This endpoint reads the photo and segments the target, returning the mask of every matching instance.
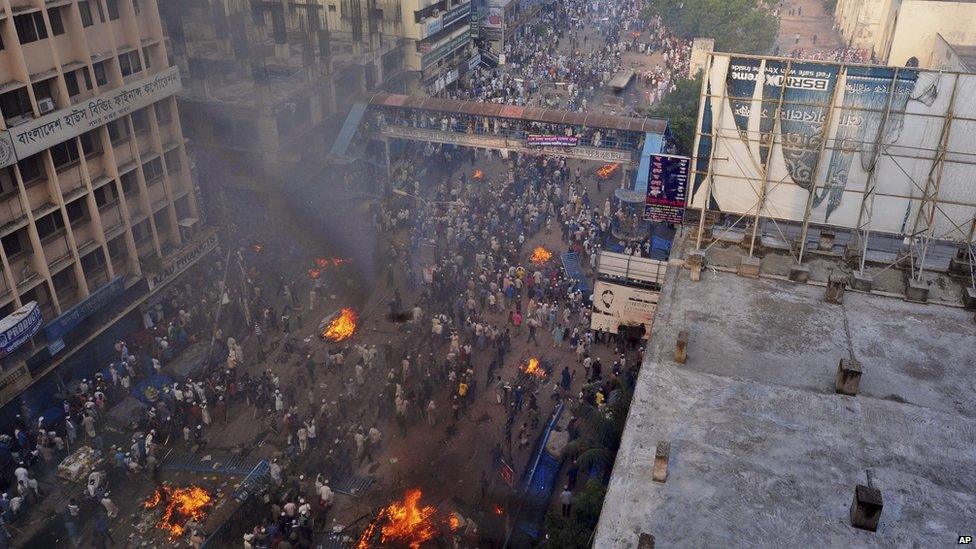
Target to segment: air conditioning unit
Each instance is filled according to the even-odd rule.
[[[49,98],[39,99],[38,104],[39,110],[41,115],[51,112],[55,110],[55,106],[52,99]]]

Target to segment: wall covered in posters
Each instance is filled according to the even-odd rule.
[[[725,212],[754,215],[760,202],[762,217],[802,221],[808,209],[812,223],[851,228],[867,225],[872,231],[913,235],[931,225],[930,237],[959,241],[971,241],[976,205],[976,106],[976,75],[891,67],[867,66],[715,54],[710,58],[703,90],[693,162],[692,205],[699,208],[705,205]],[[934,207],[921,207],[925,196]]]
[[[654,316],[659,298],[659,292],[635,287],[598,280],[594,285],[593,296],[593,311],[591,317],[591,329],[617,334],[619,325],[636,326],[642,324],[646,326],[646,334],[650,335]]]

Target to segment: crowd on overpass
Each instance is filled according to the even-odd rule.
[[[599,93],[623,67],[622,61],[625,52],[661,53],[662,61],[653,68],[639,71],[638,78],[650,87],[650,101],[657,101],[673,86],[676,79],[687,75],[691,47],[689,42],[676,37],[657,19],[647,22],[640,16],[645,4],[644,0],[609,1],[568,0],[549,4],[541,13],[541,20],[537,26],[523,26],[516,38],[505,43],[505,65],[497,68],[480,68],[473,73],[468,82],[447,93],[452,98],[521,105],[531,105],[577,111],[592,109]]]

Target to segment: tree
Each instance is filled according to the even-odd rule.
[[[555,511],[550,511],[546,518],[546,538],[539,546],[572,549],[588,549],[594,531],[597,525],[606,493],[606,487],[600,482],[596,480],[591,480],[575,496],[571,512],[568,518]]]
[[[690,155],[694,142],[702,80],[702,74],[700,73],[693,79],[682,79],[675,82],[676,89],[664,96],[660,103],[643,110],[643,114],[648,117],[666,119],[670,122],[669,126],[680,155]]]
[[[681,38],[690,39],[702,37],[715,39],[715,50],[734,53],[763,54],[768,53],[774,45],[778,29],[778,20],[769,10],[761,8],[755,0],[653,0],[643,13],[645,18],[657,16]]]

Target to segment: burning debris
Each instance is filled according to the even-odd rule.
[[[535,358],[530,358],[527,362],[524,372],[529,375],[533,375],[540,378],[545,377],[545,371],[540,367],[540,363],[539,359]]]
[[[321,270],[320,269],[312,268],[307,271],[309,278],[314,280],[320,278],[321,274]]]
[[[315,263],[320,269],[324,269],[330,267],[330,266],[335,267],[351,262],[351,259],[343,258],[326,258],[316,258]]]
[[[604,180],[608,179],[615,174],[620,167],[620,164],[614,163],[610,164],[607,164],[596,170],[596,175]]]
[[[422,493],[421,489],[412,489],[407,491],[401,501],[396,501],[381,510],[364,530],[356,545],[357,549],[368,549],[376,543],[380,546],[386,546],[390,544],[405,545],[413,549],[418,549],[424,543],[434,538],[438,533],[434,521],[434,516],[437,510],[436,506],[420,506],[420,500]],[[454,522],[449,520],[449,525],[452,531],[456,529]],[[455,516],[454,520],[460,525],[460,521]],[[374,539],[379,532],[379,540]]]
[[[353,336],[357,328],[358,316],[355,310],[348,308],[344,308],[330,321],[327,320],[327,324],[322,331],[322,337],[333,342],[338,342],[346,340]]]
[[[156,527],[169,533],[170,537],[175,539],[181,537],[185,531],[185,524],[190,520],[201,521],[214,502],[213,498],[207,490],[198,486],[191,486],[179,488],[164,485],[161,489],[157,489],[150,497],[142,502],[145,509],[163,508],[163,513]]]
[[[553,253],[541,246],[537,246],[533,251],[530,257],[530,261],[535,264],[539,265],[544,264],[551,260],[553,256]]]
[[[479,181],[484,179],[485,175],[483,171],[479,169],[478,169],[474,171],[472,175],[472,179],[476,181]]]

